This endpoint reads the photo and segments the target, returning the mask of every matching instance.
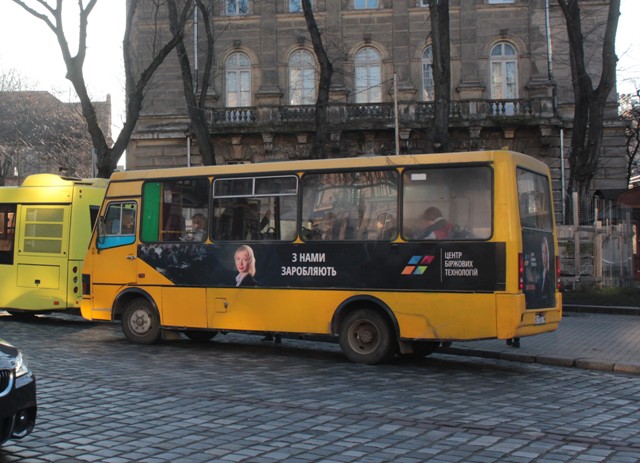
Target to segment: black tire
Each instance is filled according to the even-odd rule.
[[[440,341],[412,341],[413,354],[409,354],[418,357],[424,357],[429,355],[436,351],[440,346]]]
[[[122,317],[122,328],[126,337],[133,342],[140,344],[152,344],[158,342],[160,338],[160,324],[158,314],[156,310],[148,300],[141,298],[136,298],[128,303]]]
[[[347,315],[341,324],[339,336],[341,349],[348,359],[356,363],[375,364],[386,362],[394,356],[397,350],[396,340],[389,322],[386,317],[371,309],[359,309]]]
[[[193,330],[185,330],[183,332],[187,338],[195,342],[206,342],[214,338],[218,333],[217,331]]]

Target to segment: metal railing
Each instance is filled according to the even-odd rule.
[[[554,117],[552,102],[551,98],[532,98],[499,100],[481,99],[450,101],[450,116],[452,123],[471,123],[488,119],[509,120],[507,119],[528,120],[534,122]],[[295,106],[284,105],[278,106],[210,108],[206,110],[208,121],[212,129],[233,126],[237,127],[257,125],[288,124],[308,123],[314,120],[316,109],[314,105]],[[333,102],[328,105],[330,123],[336,125],[362,121],[372,121],[393,124],[395,116],[393,103],[355,103]],[[398,116],[402,124],[408,128],[418,127],[434,117],[434,102],[398,102]]]

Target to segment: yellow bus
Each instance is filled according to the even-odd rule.
[[[561,296],[558,290],[558,260],[549,171],[545,164],[525,155],[507,151],[366,157],[119,172],[112,175],[85,261],[83,273],[82,315],[89,320],[120,320],[127,339],[144,345],[160,340],[165,330],[182,332],[192,340],[208,340],[220,332],[240,331],[258,334],[313,335],[336,336],[345,355],[352,361],[373,364],[390,360],[395,354],[428,354],[445,342],[496,338],[511,339],[555,330],[561,319]]]
[[[81,295],[81,270],[94,223],[104,196],[107,183],[106,179],[83,179],[67,178],[51,174],[36,174],[27,177],[19,187],[0,187],[0,309],[15,315],[32,315],[36,313],[70,309],[80,309]]]

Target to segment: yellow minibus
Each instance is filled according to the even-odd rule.
[[[562,316],[558,260],[550,176],[546,164],[522,154],[503,150],[455,153],[365,157],[119,172],[113,174],[91,239],[83,272],[82,316],[91,320],[119,320],[128,339],[145,345],[160,340],[164,330],[178,331],[195,340],[207,340],[222,332],[239,331],[260,334],[336,336],[345,355],[352,361],[373,364],[386,361],[398,354],[429,354],[443,343],[494,338],[509,339],[556,330]]]

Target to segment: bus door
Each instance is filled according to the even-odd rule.
[[[137,203],[132,201],[110,202],[99,222],[96,249],[92,258],[92,269],[94,285],[128,285],[137,283],[138,266],[136,236]]]
[[[64,308],[67,304],[67,265],[69,246],[69,234],[70,206],[65,204],[57,205],[29,205],[18,205],[17,237],[17,250],[15,263],[16,275],[16,284],[13,290],[15,296],[10,306],[33,310],[52,308]]]
[[[523,169],[518,167],[517,178],[520,217],[522,228],[522,237],[523,247],[521,261],[523,291],[525,295],[527,309],[534,309],[553,308],[556,304],[556,266],[553,227],[553,217],[551,205],[551,195],[548,178],[544,175]],[[535,324],[542,324],[546,323],[544,312],[536,313]]]

